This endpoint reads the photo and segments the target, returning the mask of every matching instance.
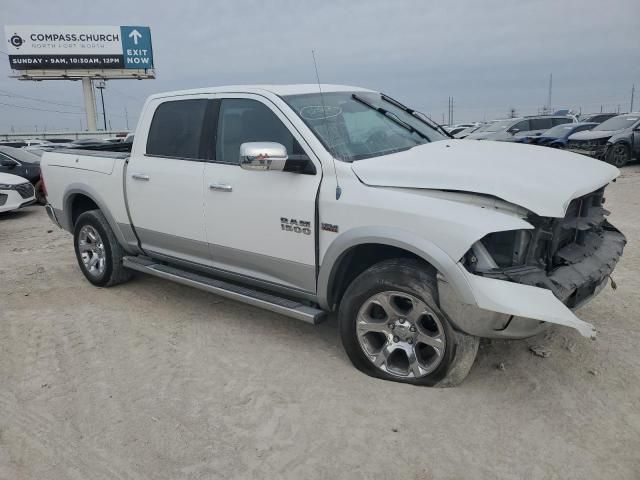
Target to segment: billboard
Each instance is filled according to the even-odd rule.
[[[52,26],[18,25],[5,27],[10,66],[14,70],[76,70],[99,69],[153,69],[153,56],[150,29],[144,26]]]

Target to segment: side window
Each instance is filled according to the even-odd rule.
[[[227,163],[239,163],[239,151],[241,143],[250,142],[276,142],[285,146],[290,157],[303,155],[304,151],[287,128],[267,106],[255,100],[247,99],[222,99],[218,119],[218,129],[216,149],[216,161]]]
[[[205,114],[209,100],[205,99],[167,101],[159,105],[154,114],[151,124],[147,141],[146,154],[189,159],[197,159],[201,158],[200,154],[201,138]]]
[[[515,124],[512,128],[514,129],[518,129],[519,132],[527,131],[530,130],[529,125],[529,120],[524,120]]]
[[[563,124],[572,123],[571,119],[567,118],[553,118],[552,121],[553,125],[555,126]]]
[[[552,122],[551,118],[534,118],[530,120],[531,128],[531,130],[546,130],[551,128],[552,126]]]

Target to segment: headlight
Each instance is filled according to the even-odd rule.
[[[464,258],[465,263],[470,271],[487,271],[496,269],[500,269],[523,264],[526,258],[532,232],[529,230],[514,230],[512,231],[506,231],[490,233],[475,243],[467,253]]]
[[[8,184],[4,184],[0,183],[0,190],[11,190],[15,188],[15,185]]]

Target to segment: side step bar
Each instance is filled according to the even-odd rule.
[[[152,275],[213,293],[220,296],[261,308],[315,325],[323,321],[326,315],[325,311],[305,305],[299,302],[234,284],[221,280],[208,277],[155,262],[147,258],[127,256],[123,258],[123,265],[127,268]]]

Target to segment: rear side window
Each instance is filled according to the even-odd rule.
[[[255,100],[247,99],[222,99],[218,120],[218,129],[216,151],[216,161],[227,163],[239,163],[239,151],[241,143],[250,142],[276,142],[285,146],[290,157],[303,154],[304,152],[289,130],[267,106]]]
[[[553,126],[551,118],[533,118],[529,120],[531,125],[531,130],[545,130],[549,129]]]
[[[553,118],[552,121],[554,126],[563,124],[572,123],[572,120],[568,118]]]
[[[205,113],[209,101],[205,99],[192,99],[188,100],[168,101],[163,103],[156,109],[151,124],[147,141],[146,153],[158,156],[191,159],[201,159],[200,150]]]

